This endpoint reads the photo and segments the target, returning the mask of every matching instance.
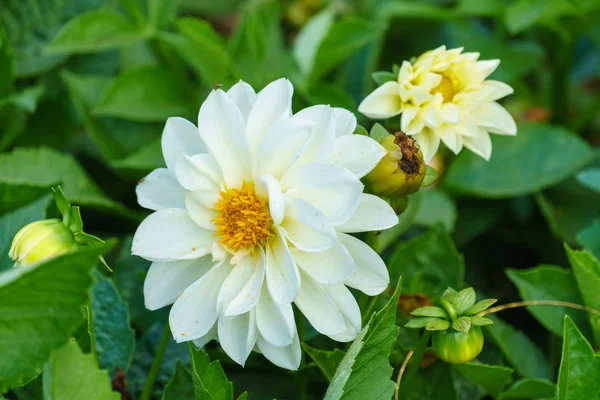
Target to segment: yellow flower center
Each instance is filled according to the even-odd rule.
[[[272,219],[269,212],[268,203],[257,196],[253,182],[248,184],[244,181],[240,189],[229,189],[220,192],[220,197],[215,204],[220,216],[213,219],[217,229],[216,236],[221,236],[220,243],[234,250],[247,249],[254,254],[255,247],[264,244],[271,235]]]
[[[444,103],[452,101],[453,98],[456,92],[454,86],[452,79],[445,75],[443,75],[440,84],[434,88],[433,87],[432,93],[441,93],[444,99]]]

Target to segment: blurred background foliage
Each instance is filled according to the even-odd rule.
[[[570,265],[563,243],[600,255],[600,161],[597,148],[600,137],[600,0],[292,0],[288,1],[192,0],[0,0],[0,271],[13,266],[6,253],[13,234],[27,222],[57,214],[47,195],[49,188],[60,183],[71,202],[81,206],[87,231],[102,237],[118,237],[118,246],[107,259],[114,272],[110,279],[98,278],[91,296],[115,309],[106,344],[117,352],[98,359],[115,379],[115,365],[126,371],[128,392],[138,397],[160,338],[167,311],[149,312],[143,306],[142,285],[148,262],[130,256],[131,235],[147,212],[136,205],[134,184],[154,168],[164,166],[159,141],[166,118],[177,115],[195,121],[199,106],[214,85],[228,87],[241,78],[258,89],[284,75],[295,84],[294,109],[325,103],[355,111],[359,102],[376,86],[370,75],[443,44],[481,53],[481,59],[499,58],[502,62],[492,78],[509,83],[516,91],[504,103],[520,125],[517,138],[493,137],[493,154],[489,163],[464,150],[458,157],[442,151],[432,162],[441,176],[438,183],[413,195],[398,227],[367,239],[385,257],[394,285],[400,275],[405,281],[397,319],[401,325],[414,305],[437,300],[445,287],[475,286],[480,294],[506,302],[520,299],[560,299],[600,308],[600,295],[582,287],[575,267],[581,254],[572,253]],[[536,398],[532,393],[552,394],[561,357],[564,309],[527,311],[523,309],[505,313],[486,333],[487,345],[479,361],[507,367],[494,371],[493,379],[504,384],[491,386],[474,367],[451,368],[432,359],[420,375],[410,399],[518,398],[520,390],[540,390],[521,397]],[[297,375],[272,366],[255,354],[244,369],[235,365],[215,346],[210,347],[211,358],[219,358],[237,393],[248,390],[251,399],[320,398],[344,348],[307,329],[303,369]],[[186,346],[170,343],[155,392],[159,399],[179,359],[187,366],[191,360]],[[407,349],[416,344],[417,333],[402,328],[391,358],[396,372]],[[40,398],[40,378],[9,395],[21,399]],[[589,341],[595,337],[584,313],[568,311]],[[373,303],[360,297],[363,312],[380,308],[389,298],[389,292]],[[86,324],[75,335],[85,353]],[[600,282],[600,266],[592,267],[591,278]],[[373,123],[358,114],[359,122],[368,129]],[[518,382],[505,391],[510,378]]]

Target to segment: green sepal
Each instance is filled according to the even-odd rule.
[[[425,326],[425,329],[429,331],[440,331],[447,330],[450,326],[450,322],[442,319],[434,319],[436,320],[432,321]]]
[[[411,320],[407,323],[405,325],[406,328],[409,328],[418,329],[426,327],[429,323],[439,320],[438,318],[432,317],[423,317],[421,318],[415,318]]]
[[[369,134],[367,130],[361,125],[357,125],[353,133],[354,135],[358,135],[369,136]]]
[[[457,312],[458,316],[462,316],[464,312],[475,304],[476,298],[475,290],[471,287],[462,290],[458,292],[453,302],[452,303],[455,308]]]
[[[485,310],[498,301],[496,300],[498,299],[486,299],[479,302],[478,302],[466,310],[465,309],[464,315],[475,315]]]
[[[398,74],[394,74],[393,72],[385,71],[379,71],[372,73],[372,75],[371,75],[373,79],[378,85],[382,85],[387,82],[392,81],[396,81],[398,76]]]
[[[81,217],[80,208],[77,206],[72,206],[70,209],[70,219],[68,225],[67,225],[71,231],[75,234],[82,232],[83,228],[83,222]]]
[[[457,294],[456,290],[450,287],[448,287],[441,296],[441,299],[446,300],[452,304]]]
[[[492,319],[484,317],[474,316],[472,316],[468,318],[470,318],[471,324],[473,326],[481,326],[490,325],[494,323]]]
[[[463,316],[458,318],[452,322],[452,328],[457,331],[468,333],[471,328],[471,319],[468,317]]]
[[[370,137],[380,143],[386,138],[391,135],[390,134],[385,127],[378,123],[375,123],[371,129],[369,135]]]
[[[426,174],[421,185],[421,187],[426,187],[431,185],[436,182],[439,176],[439,173],[432,167],[428,165],[427,164],[427,169]]]
[[[88,245],[101,244],[105,243],[103,240],[93,235],[88,234],[82,231],[80,231],[74,236],[77,243],[81,245]],[[114,272],[108,265],[102,255],[98,257],[100,261],[103,265],[109,272]]]
[[[396,76],[398,76],[400,71],[400,66],[396,64],[394,64],[392,69],[392,73]]]
[[[56,186],[58,187],[52,188],[56,204],[58,209],[62,216],[63,223],[67,226],[69,226],[71,214],[70,212],[71,208],[71,205],[65,194],[60,186]]]
[[[443,308],[434,306],[425,306],[417,309],[409,313],[414,316],[427,317],[437,317],[447,319],[449,318],[448,314]]]

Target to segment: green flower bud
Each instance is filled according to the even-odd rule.
[[[427,172],[427,168],[424,162],[422,152],[416,144],[415,139],[409,137],[403,132],[398,132],[394,135],[391,135],[383,139],[380,143],[387,151],[387,153],[373,170],[364,178],[371,191],[375,194],[384,196],[397,197],[403,196],[414,193],[419,190]]]
[[[73,251],[77,249],[78,245],[75,240],[73,232],[59,219],[47,219],[31,223],[22,228],[14,237],[10,250],[9,255],[15,262],[15,267],[26,266],[35,264],[53,257]]]
[[[476,358],[483,349],[484,339],[482,331],[479,326],[473,326],[467,333],[456,331],[451,329],[442,331],[435,332],[432,339],[433,349],[439,358],[446,362],[453,364],[461,364],[466,363]]]

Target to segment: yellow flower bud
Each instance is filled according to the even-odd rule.
[[[47,219],[31,223],[22,228],[14,237],[10,250],[9,255],[15,262],[15,267],[25,266],[35,264],[53,257],[73,251],[78,247],[71,230],[58,219]]]
[[[364,179],[370,189],[374,194],[393,197],[399,197],[414,193],[418,191],[426,174],[427,168],[424,162],[422,152],[416,144],[414,139],[408,136],[403,132],[398,132],[394,135],[390,135],[379,143],[387,150],[387,153],[378,164]]]

